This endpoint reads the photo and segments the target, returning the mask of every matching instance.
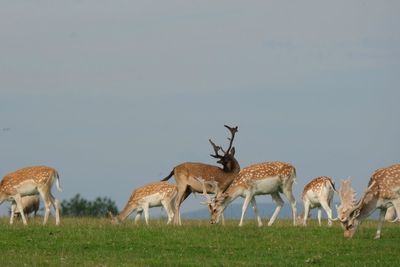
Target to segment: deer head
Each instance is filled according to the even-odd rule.
[[[202,202],[202,204],[206,204],[210,213],[211,217],[211,224],[219,222],[217,221],[220,212],[218,212],[217,208],[216,201],[221,198],[221,194],[224,194],[218,189],[218,185],[216,181],[207,181],[207,182],[203,179],[201,179],[197,178],[197,179],[202,185],[203,190],[203,194],[206,199],[206,202]],[[216,192],[214,197],[211,197],[208,193],[206,184],[210,186],[211,188],[210,192]]]
[[[221,146],[217,146],[210,138],[209,141],[213,147],[215,155],[211,154],[210,156],[214,157],[214,158],[218,159],[217,163],[221,164],[223,167],[224,171],[231,171],[234,167],[234,162],[235,148],[232,146],[235,135],[238,131],[238,127],[232,127],[225,125],[224,125],[230,132],[231,133],[231,137],[227,139],[229,140],[229,145],[227,150],[225,152]],[[219,155],[219,151],[222,151],[223,155]]]
[[[356,193],[351,186],[351,178],[349,177],[347,181],[341,180],[341,186],[339,191],[339,195],[341,202],[337,209],[338,218],[344,231],[344,236],[348,238],[352,237],[356,231],[360,223],[359,217],[361,212],[361,209],[365,202],[370,202],[374,194],[371,194],[371,190],[375,183],[376,182],[371,183],[365,192],[362,198],[357,203],[355,197]]]

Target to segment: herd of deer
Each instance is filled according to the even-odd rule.
[[[375,238],[380,238],[382,225],[385,219],[395,222],[399,220],[400,208],[400,163],[376,170],[370,179],[367,189],[361,199],[356,201],[350,178],[346,181],[342,180],[339,192],[336,191],[334,181],[325,175],[314,179],[305,186],[302,196],[304,210],[301,216],[297,218],[296,201],[292,191],[292,186],[296,178],[296,168],[290,164],[282,162],[266,162],[251,165],[242,169],[235,157],[234,138],[238,128],[224,125],[230,132],[229,144],[226,150],[209,140],[214,150],[212,155],[222,167],[199,163],[186,162],[174,167],[170,174],[160,182],[153,183],[139,188],[133,191],[127,204],[120,214],[112,218],[113,223],[121,222],[129,216],[132,212],[136,211],[135,223],[143,212],[147,224],[149,216],[149,207],[164,206],[168,216],[168,224],[172,222],[181,226],[180,207],[183,201],[192,193],[202,193],[206,197],[212,224],[224,221],[223,212],[230,203],[240,196],[244,199],[239,227],[243,224],[243,219],[250,202],[256,215],[258,225],[262,227],[262,222],[257,209],[255,196],[269,194],[277,205],[267,225],[272,225],[276,219],[284,203],[280,195],[282,192],[291,204],[293,223],[296,226],[296,220],[302,220],[302,224],[306,225],[310,210],[318,207],[318,220],[321,225],[321,208],[326,211],[328,218],[328,225],[332,225],[332,221],[339,220],[344,230],[344,237],[352,237],[360,223],[376,209],[380,209],[380,217]],[[58,172],[52,168],[44,166],[35,166],[21,169],[6,175],[0,183],[0,204],[6,200],[12,201],[11,209],[10,224],[14,221],[15,214],[19,213],[24,224],[27,224],[25,213],[36,212],[39,206],[39,194],[44,203],[45,211],[43,224],[47,223],[52,204],[55,211],[56,225],[60,224],[59,213],[59,202],[51,193],[52,184],[56,181],[57,189],[61,191]],[[335,192],[338,193],[341,202],[337,209],[337,218],[332,218],[332,200]],[[175,177],[176,185],[165,182],[173,176]]]

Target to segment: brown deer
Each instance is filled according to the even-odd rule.
[[[207,184],[207,193],[216,193],[216,189],[222,192],[229,186],[236,177],[240,170],[240,166],[235,157],[235,148],[232,146],[238,127],[231,127],[223,125],[230,130],[231,136],[229,139],[229,144],[228,148],[225,152],[222,147],[215,145],[210,139],[209,141],[213,147],[215,154],[211,156],[219,160],[216,162],[224,167],[222,168],[208,164],[198,163],[186,162],[174,167],[170,174],[161,181],[165,181],[174,176],[176,181],[178,193],[175,204],[175,209],[176,215],[174,218],[174,223],[181,225],[180,210],[181,203],[193,192],[197,192],[199,193],[203,192],[202,183],[197,179],[202,179],[207,182],[217,182],[217,188]],[[222,156],[218,153],[220,150],[224,153]]]
[[[126,219],[133,211],[136,211],[135,224],[137,223],[143,211],[144,213],[145,221],[147,225],[149,222],[149,208],[163,206],[166,211],[168,216],[168,220],[167,225],[171,222],[174,216],[173,206],[173,202],[177,194],[176,186],[165,182],[158,182],[149,184],[139,188],[135,189],[132,193],[125,207],[121,213],[115,217],[109,212],[112,219],[112,223],[115,224],[119,223]]]
[[[27,223],[23,210],[22,199],[23,196],[40,194],[45,205],[45,212],[43,224],[47,223],[50,212],[50,206],[52,205],[55,210],[56,225],[58,225],[60,221],[59,210],[59,202],[51,193],[51,188],[54,181],[56,181],[57,190],[61,191],[58,172],[52,168],[44,166],[33,166],[24,168],[8,174],[4,176],[0,184],[0,204],[6,200],[10,201],[14,201],[21,215],[24,225],[28,224]],[[10,220],[10,224],[13,224],[12,220]]]
[[[312,180],[307,184],[305,186],[302,195],[302,199],[304,206],[304,208],[301,219],[304,226],[307,224],[307,220],[309,216],[310,209],[318,208],[318,222],[321,227],[321,206],[327,214],[328,218],[328,226],[332,226],[332,223],[335,219],[332,218],[332,208],[331,208],[333,196],[336,191],[334,181],[329,177],[325,176],[321,176]]]
[[[296,223],[296,215],[297,211],[296,206],[296,201],[292,192],[292,186],[295,181],[296,175],[296,169],[290,164],[282,162],[265,162],[263,163],[253,164],[242,169],[236,179],[223,193],[219,194],[212,200],[209,197],[209,206],[211,210],[211,224],[218,223],[218,222],[221,215],[227,206],[238,197],[240,196],[245,198],[242,209],[242,213],[239,226],[242,226],[245,213],[251,201],[258,222],[258,226],[262,226],[262,222],[257,209],[255,196],[270,194],[272,198],[277,205],[275,210],[268,224],[270,226],[274,223],[284,203],[280,195],[282,192],[287,198],[291,204],[294,226]]]
[[[37,194],[33,195],[29,195],[22,197],[21,202],[22,200],[22,205],[24,213],[28,218],[29,214],[33,213],[33,217],[35,217],[40,205],[40,196]],[[16,210],[17,206],[15,201],[13,201],[10,210],[10,224],[14,223],[13,222],[14,217],[16,217],[21,216],[20,211]]]
[[[390,207],[394,207],[396,214],[400,214],[400,164],[396,164],[376,170],[373,174],[368,183],[368,187],[363,196],[357,203],[355,199],[355,192],[351,186],[351,181],[350,177],[347,181],[341,180],[341,186],[339,193],[341,203],[339,207],[337,207],[338,218],[340,221],[344,230],[344,236],[350,238],[354,235],[360,223],[365,219],[376,209],[380,209],[380,216],[375,239],[379,239],[381,236],[381,232],[387,209]]]

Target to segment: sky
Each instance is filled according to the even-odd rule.
[[[53,192],[60,200],[69,199],[77,193],[90,200],[98,196],[111,197],[122,210],[133,189],[158,180],[168,175],[174,166],[187,161],[215,164],[208,138],[226,147],[228,134],[224,124],[240,127],[235,139],[236,157],[242,167],[259,162],[280,160],[293,164],[297,170],[297,182],[292,189],[299,203],[304,185],[313,178],[323,175],[331,176],[338,186],[341,178],[352,177],[354,188],[361,196],[374,170],[399,162],[400,150],[400,101],[400,2],[392,0],[326,1],[311,0],[299,1],[116,1],[95,0],[57,1],[0,1],[0,177],[22,167],[44,164],[59,170],[63,192]],[[183,203],[182,211],[201,209],[202,196],[191,197]],[[6,214],[8,203],[0,206],[0,214]],[[269,196],[257,199],[271,201]]]

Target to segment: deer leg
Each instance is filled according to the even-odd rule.
[[[322,211],[320,207],[319,207],[317,213],[317,215],[319,226],[323,225],[322,224],[321,222],[322,218]],[[329,224],[329,219],[328,222]]]
[[[11,211],[9,223],[12,224],[13,224],[14,216],[15,216],[16,202],[14,201],[12,201],[11,208],[10,212]]]
[[[262,221],[257,208],[256,201],[255,197],[253,196],[251,200],[251,202],[253,209],[254,213],[255,213],[258,225],[260,228],[263,224],[262,223]]]
[[[51,193],[50,191],[49,194],[49,195],[51,203],[55,211],[55,215],[56,225],[59,225],[60,221],[59,207],[59,203],[58,199],[55,198]]]
[[[272,193],[271,196],[274,201],[276,204],[277,205],[274,212],[269,221],[268,226],[271,226],[273,224],[277,217],[284,203],[278,192],[274,192],[276,193]]]
[[[52,203],[51,202],[48,192],[40,189],[38,190],[43,200],[45,207],[45,212],[44,216],[43,225],[47,224],[48,219],[50,212],[50,208]]]
[[[386,209],[381,209],[380,212],[378,225],[377,230],[375,237],[375,239],[380,239],[381,235],[381,230],[383,226],[384,221],[386,213]]]
[[[185,193],[186,193],[186,187],[184,188],[178,188],[177,199],[176,197],[175,206],[175,213],[174,224],[177,225],[181,225],[180,212],[180,206],[183,201]]]
[[[392,202],[394,210],[395,210],[395,218],[391,221],[394,222],[399,221],[400,219],[400,201],[398,200],[393,202]]]
[[[162,200],[161,202],[164,208],[167,213],[168,219],[167,224],[170,224],[174,216],[174,214],[171,203],[171,200],[167,201],[166,200]]]
[[[24,225],[27,225],[26,217],[25,217],[22,204],[22,199],[20,195],[19,194],[15,196],[14,195],[14,199],[16,203],[17,207],[19,211]]]
[[[224,211],[223,210],[220,216],[221,216],[221,224],[224,225],[225,225]]]
[[[177,216],[178,215],[176,219],[175,220],[175,224],[177,224],[182,225],[180,213],[180,207],[183,201],[189,196],[191,192],[190,188],[186,188],[183,192],[183,193],[180,198],[179,197],[180,195],[178,191],[178,197],[175,203],[175,208]],[[179,200],[179,203],[178,201]]]
[[[144,214],[146,225],[150,224],[149,223],[149,205],[147,204],[145,204],[143,208]]]
[[[304,212],[303,216],[302,221],[303,219],[303,226],[306,226],[307,225],[307,221],[309,216],[310,208],[310,203],[308,201],[304,201],[304,209],[303,214]]]
[[[328,217],[328,226],[332,226],[332,220],[333,222],[332,215],[332,211],[328,203],[329,202],[323,201],[320,202],[322,208],[324,209]],[[321,209],[320,207],[319,210]],[[320,224],[321,226],[321,223]]]
[[[142,209],[141,211],[137,211],[134,221],[134,224],[137,225],[140,218],[142,214]]]
[[[294,196],[292,192],[292,184],[283,187],[283,193],[287,198],[289,201],[291,205],[292,210],[293,224],[294,225],[296,225],[296,218],[297,214],[296,201]]]
[[[242,226],[243,225],[243,221],[245,213],[252,198],[251,194],[247,195],[244,201],[242,208],[242,213],[240,221],[239,226]]]

